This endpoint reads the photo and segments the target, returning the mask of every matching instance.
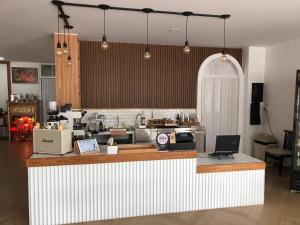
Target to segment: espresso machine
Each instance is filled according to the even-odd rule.
[[[68,111],[59,113],[59,117],[66,118],[67,120],[68,121],[64,121],[66,128],[71,129],[73,134],[73,136],[85,136],[85,133],[86,123],[82,123],[81,121],[82,117],[86,114],[86,111],[78,110],[70,110],[72,111]]]

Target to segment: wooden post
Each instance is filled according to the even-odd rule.
[[[54,36],[54,48],[55,60],[56,82],[56,100],[60,106],[68,103],[72,103],[72,108],[81,108],[81,104],[80,81],[80,74],[79,51],[79,36],[75,34],[70,34],[70,43],[66,42],[69,44],[71,51],[71,55],[72,64],[71,66],[67,65],[68,54],[66,55],[58,56],[55,54],[56,50],[56,47],[58,36],[57,32]],[[62,46],[64,39],[63,34],[61,34],[60,39]],[[68,36],[69,35],[65,34],[66,40],[68,40]]]

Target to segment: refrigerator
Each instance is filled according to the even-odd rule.
[[[297,70],[296,79],[295,94],[294,115],[294,123],[293,127],[294,133],[294,145],[292,157],[292,161],[291,166],[292,166],[291,171],[291,176],[290,189],[291,191],[300,192],[300,70]]]

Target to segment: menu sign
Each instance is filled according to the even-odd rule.
[[[100,151],[98,144],[96,139],[87,139],[83,140],[77,140],[75,144],[75,152],[79,154],[91,153],[95,152]]]
[[[158,147],[159,147],[161,151],[166,151],[169,143],[169,136],[165,133],[159,133],[156,138],[156,143],[157,141]]]

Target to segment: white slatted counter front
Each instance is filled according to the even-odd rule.
[[[264,169],[229,172],[201,173],[196,173],[197,163],[196,157],[189,159],[179,159],[123,162],[88,164],[35,167],[28,167],[29,193],[29,216],[31,225],[44,225],[65,224],[79,222],[111,219],[178,212],[218,208],[264,204],[264,179],[265,173]]]

